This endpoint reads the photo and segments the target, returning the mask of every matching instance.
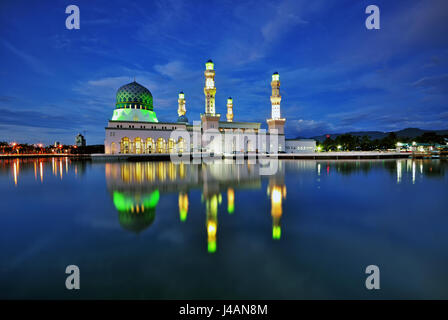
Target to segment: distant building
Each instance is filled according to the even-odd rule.
[[[79,133],[78,134],[75,139],[75,145],[78,147],[85,147],[86,145],[86,138],[85,140],[84,136]]]
[[[57,148],[60,144],[60,142],[59,141],[55,141],[54,143],[54,147]]]
[[[286,149],[286,153],[312,153],[316,151],[316,141],[313,139],[286,139],[285,144]]]
[[[430,152],[446,148],[446,145],[442,145],[437,143],[416,143],[418,142],[404,143],[398,142],[397,144],[396,151],[399,152]]]

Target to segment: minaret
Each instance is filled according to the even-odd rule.
[[[280,83],[278,71],[272,74],[271,88],[272,86],[271,105],[271,119],[267,119],[267,123],[269,128],[270,138],[275,138],[275,131],[278,135],[278,150],[270,150],[270,152],[274,152],[285,151],[285,144],[284,127],[286,119],[281,117],[280,108],[281,97],[280,92]],[[272,143],[269,144],[272,146]]]
[[[185,108],[186,103],[185,96],[183,92],[182,91],[179,93],[178,104],[178,116],[180,117],[185,115],[186,113],[186,106]]]
[[[206,69],[204,73],[205,77],[205,84],[204,88],[205,100],[205,113],[201,114],[202,128],[203,130],[214,129],[219,130],[219,124],[220,114],[215,113],[215,98],[216,90],[214,78],[215,76],[214,64],[211,59],[206,62]],[[208,149],[213,149],[211,146],[207,146]]]
[[[205,114],[215,115],[215,98],[216,90],[214,77],[215,77],[214,65],[212,61],[213,60],[208,60],[206,64],[206,69],[204,73],[205,75],[205,85],[204,89],[205,99]]]
[[[280,86],[279,76],[278,72],[275,72],[272,76],[271,86],[272,88],[272,94],[270,99],[271,101],[272,109],[272,113],[271,115],[272,119],[276,120],[280,119],[280,101],[281,103]]]
[[[230,96],[227,100],[227,115],[226,115],[228,123],[233,121],[233,101],[231,97]]]

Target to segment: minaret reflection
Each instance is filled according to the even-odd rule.
[[[283,211],[282,204],[282,200],[286,198],[286,186],[283,180],[283,176],[279,177],[274,176],[270,178],[267,192],[271,199],[271,205],[272,227],[272,238],[276,240],[281,239],[281,226],[280,222],[282,215]]]
[[[228,188],[227,193],[227,202],[228,200],[227,207],[229,215],[234,213],[234,202],[235,198],[234,189],[232,188]]]
[[[179,196],[178,202],[179,206],[179,213],[180,219],[182,222],[186,221],[188,212],[188,194],[180,191]]]
[[[201,175],[203,179],[202,190],[202,198],[205,202],[206,210],[206,219],[207,241],[207,249],[209,253],[214,253],[217,249],[217,239],[218,217],[218,207],[222,200],[219,183],[215,178],[220,175],[215,170],[217,167],[212,164],[207,166],[201,166]]]
[[[210,196],[212,197],[207,197],[205,201],[206,201],[206,217],[207,239],[207,249],[210,254],[216,252],[217,247],[217,243],[216,239],[218,224],[218,206],[221,202],[221,194],[214,194]]]

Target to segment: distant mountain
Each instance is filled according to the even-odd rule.
[[[433,132],[439,135],[448,135],[448,130],[424,130],[417,128],[407,128],[395,132],[398,138],[415,138],[420,136],[426,132]],[[363,137],[361,136],[368,135],[371,140],[384,138],[391,132],[371,131],[362,131],[358,132],[346,132],[354,136],[358,136]],[[326,135],[322,135],[318,136],[311,137],[311,138],[321,142],[326,139]],[[330,137],[333,139],[340,135],[344,133],[338,133],[336,134],[330,134]]]

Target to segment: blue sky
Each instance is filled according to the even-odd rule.
[[[225,115],[226,97],[233,96],[235,121],[260,121],[265,126],[270,113],[270,76],[275,71],[280,72],[282,101],[281,110],[286,120],[286,134],[291,137],[364,130],[394,131],[408,127],[427,129],[448,129],[448,1],[441,0],[373,1],[352,0],[228,1],[170,0],[148,1],[39,1],[1,0],[0,5],[0,140],[51,143],[56,140],[73,144],[76,133],[85,131],[88,144],[103,143],[105,127],[114,107],[116,89],[134,78],[152,92],[156,112],[160,121],[175,121],[177,117],[177,93],[184,90],[187,101],[187,115],[190,120],[199,120],[199,115],[204,109],[204,62],[211,58],[215,62],[217,91],[216,100],[217,112]],[[369,3],[378,5],[381,11],[381,30],[366,30],[364,23],[367,16],[364,12]],[[66,30],[65,25],[65,7],[74,3],[80,7],[80,30]]]

